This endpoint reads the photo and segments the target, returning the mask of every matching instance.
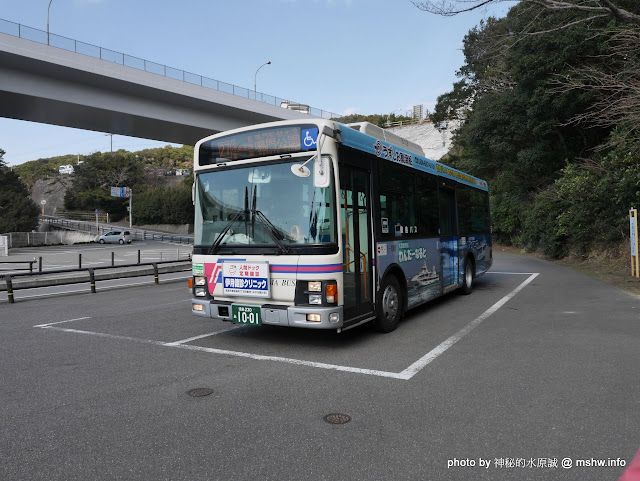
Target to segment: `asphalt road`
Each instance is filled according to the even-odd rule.
[[[9,257],[0,257],[0,275],[19,269],[28,269],[28,264],[7,264],[2,261],[27,261],[35,259],[34,270],[38,270],[38,259],[42,257],[42,271],[60,269],[77,268],[81,263],[81,267],[95,267],[112,265],[112,252],[114,265],[130,264],[138,262],[138,251],[140,250],[140,262],[152,262],[165,260],[184,259],[194,250],[191,245],[164,241],[140,240],[125,245],[113,244],[101,244],[93,243],[64,246],[46,246],[11,249]]]
[[[450,295],[411,312],[394,333],[379,334],[364,326],[341,334],[270,327],[239,327],[190,315],[190,295],[184,282],[27,300],[0,304],[0,420],[0,480],[144,479],[279,480],[616,480],[640,446],[640,299],[563,267],[532,258],[498,254],[492,272],[479,279],[471,296]],[[329,413],[347,414],[352,421],[336,426],[322,420]],[[193,388],[211,388],[209,396],[191,397],[186,393]],[[604,467],[575,466],[594,459],[610,464]]]

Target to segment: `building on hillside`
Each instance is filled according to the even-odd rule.
[[[413,109],[412,117],[414,121],[422,122],[424,120],[424,116],[423,105],[415,105],[414,104]]]

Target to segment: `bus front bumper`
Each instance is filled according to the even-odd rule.
[[[261,324],[268,325],[275,325],[316,329],[338,329],[343,327],[343,306],[323,307],[309,307],[265,305],[253,305],[260,308],[261,318]],[[192,298],[192,311],[194,315],[232,322],[232,307],[234,303],[216,301],[199,298]],[[246,302],[237,306],[247,306]]]

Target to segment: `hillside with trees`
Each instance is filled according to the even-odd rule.
[[[173,147],[167,146],[162,148],[147,149],[135,152],[120,150],[113,152],[98,152],[88,155],[67,155],[35,160],[13,167],[14,176],[22,181],[25,192],[38,192],[43,199],[55,186],[64,193],[64,204],[57,207],[70,211],[92,212],[96,209],[110,214],[110,220],[117,221],[127,216],[128,200],[110,196],[110,187],[131,187],[134,193],[134,222],[138,224],[161,223],[192,223],[193,216],[191,198],[192,175],[176,176],[176,170],[183,169],[190,172],[193,165],[193,146]],[[70,175],[59,174],[59,166],[69,164],[74,167],[74,173]],[[33,225],[38,225],[34,216]],[[53,206],[46,205],[52,211]]]
[[[454,138],[454,150],[444,162],[490,181],[494,239],[500,242],[543,251],[547,255],[558,258],[572,253],[583,254],[628,241],[628,208],[640,205],[640,135],[638,122],[640,98],[640,2],[628,0],[523,0],[511,8],[505,18],[488,18],[464,37],[465,62],[451,91],[439,97],[431,121],[458,119],[463,121]],[[494,1],[459,0],[448,3],[426,2],[417,4],[418,8],[440,15],[454,15],[489,4]]]
[[[163,157],[158,156],[158,148],[134,153],[122,151],[112,153],[98,153],[86,156],[81,164],[75,166],[72,187],[65,193],[64,206],[66,210],[92,211],[96,209],[109,213],[112,220],[116,221],[127,216],[128,200],[110,196],[110,187],[129,187],[133,190],[134,213],[134,223],[139,224],[164,223],[186,224],[193,223],[193,209],[191,198],[192,175],[178,177],[179,181],[169,185],[167,173],[173,173],[176,180],[175,171],[168,172],[175,167],[192,166],[193,148],[187,146],[179,149],[167,148],[161,149],[161,154],[167,154]]]
[[[28,190],[17,174],[12,171],[6,164],[3,159],[5,151],[0,148],[0,186],[3,186],[0,190],[0,233],[17,232],[29,232],[37,226],[37,216],[39,212],[38,207],[29,196]]]

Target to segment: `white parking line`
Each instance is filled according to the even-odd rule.
[[[209,353],[260,360],[264,360],[338,371],[403,380],[409,380],[479,325],[497,311],[537,277],[540,273],[498,272],[493,274],[529,275],[530,276],[513,290],[460,330],[399,373],[331,364],[290,358],[263,355],[244,352],[190,345],[186,343],[235,329],[242,326],[234,327],[173,342],[164,342],[96,332],[57,327],[53,325],[87,318],[80,318],[39,325],[35,327],[65,332],[98,336],[99,337],[143,343]]]
[[[255,354],[243,352],[226,350],[189,345],[180,345],[174,347],[196,351],[206,352],[216,354],[220,354],[238,357],[243,357],[258,360],[263,360],[281,362],[290,364],[306,366],[324,369],[334,370],[362,374],[372,375],[376,376],[406,380],[410,379],[403,374],[369,369],[350,367],[310,361],[288,358]]]
[[[408,380],[412,377],[470,332],[482,322],[489,317],[537,277],[539,273],[533,273],[522,283],[516,288],[463,328],[426,354],[403,371],[402,374],[406,375]]]
[[[47,329],[71,333],[91,335],[99,337],[122,340],[132,341],[141,343],[152,344],[162,346],[166,345],[162,341],[139,339],[141,338],[134,338],[130,337],[96,332],[57,327],[51,326],[46,326],[42,329]]]
[[[78,318],[67,320],[66,320],[55,322],[33,326],[34,327],[39,327],[41,328],[50,326],[58,324],[71,322],[88,319],[92,318],[90,317],[80,317],[82,318]]]
[[[223,329],[222,330],[196,336],[178,341],[173,342],[164,344],[167,346],[178,346],[190,342],[204,338],[213,336],[229,331],[236,329],[244,326],[234,326],[234,327]]]

